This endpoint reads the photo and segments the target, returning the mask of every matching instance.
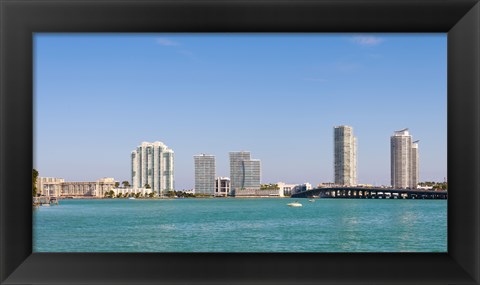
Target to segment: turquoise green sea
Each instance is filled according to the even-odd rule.
[[[38,252],[447,252],[447,200],[398,200],[320,199],[310,202],[306,199],[298,199],[304,207],[287,207],[295,199],[283,198],[248,199],[236,198],[206,199],[136,200],[120,199],[88,200],[61,200],[57,206],[35,208],[33,216],[33,251]]]

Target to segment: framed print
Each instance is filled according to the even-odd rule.
[[[201,284],[479,284],[479,162],[480,5],[477,1],[301,1],[295,3],[276,1],[1,1],[0,281],[2,284],[92,284],[116,283]],[[263,157],[254,151],[230,152],[230,186],[236,190],[224,190],[225,197],[282,196],[286,194],[304,201],[266,198],[257,201],[281,201],[280,217],[285,210],[309,210],[325,201],[361,201],[357,199],[437,199],[448,207],[448,218],[445,211],[430,215],[440,222],[443,216],[444,233],[425,231],[438,239],[403,237],[411,242],[407,248],[398,247],[398,239],[372,234],[368,240],[378,250],[347,250],[355,238],[338,237],[339,250],[316,249],[308,244],[319,244],[318,233],[306,238],[288,239],[280,250],[235,241],[227,235],[219,251],[202,247],[194,232],[181,237],[186,243],[171,242],[166,235],[145,232],[141,245],[150,246],[151,250],[123,247],[121,238],[112,242],[107,235],[103,247],[81,247],[79,240],[64,234],[56,236],[49,230],[63,223],[51,223],[40,232],[35,222],[38,218],[60,221],[68,213],[59,211],[58,216],[39,216],[43,209],[33,212],[30,174],[39,157],[59,158],[54,147],[58,142],[64,146],[62,161],[67,162],[82,153],[81,144],[95,146],[95,138],[101,137],[94,132],[81,138],[74,135],[76,122],[72,120],[77,109],[79,116],[74,119],[87,127],[97,123],[99,131],[117,123],[126,126],[126,116],[142,117],[142,111],[125,111],[138,105],[137,108],[149,108],[140,96],[124,97],[128,104],[117,105],[123,99],[119,88],[109,98],[96,95],[81,84],[99,76],[99,63],[120,61],[113,54],[123,56],[130,64],[128,70],[137,70],[121,80],[133,80],[141,85],[143,79],[162,71],[164,79],[177,74],[197,78],[191,87],[201,90],[215,84],[202,77],[202,71],[173,60],[174,55],[199,63],[202,59],[186,48],[186,42],[204,47],[204,52],[217,56],[219,70],[227,63],[238,65],[263,48],[261,56],[253,60],[263,67],[277,67],[278,58],[267,59],[273,53],[288,61],[293,71],[274,73],[284,82],[288,76],[298,76],[293,69],[310,56],[308,49],[301,50],[304,58],[283,53],[285,36],[300,42],[319,36],[349,36],[341,40],[352,45],[377,46],[381,41],[415,33],[419,40],[425,34],[443,35],[444,51],[448,58],[432,66],[446,81],[446,110],[431,100],[423,115],[433,121],[445,119],[447,140],[445,160],[448,161],[448,189],[430,189],[414,177],[418,150],[422,159],[422,150],[406,129],[393,129],[390,139],[392,167],[400,167],[403,153],[396,158],[394,150],[408,141],[409,179],[392,170],[392,188],[379,184],[359,185],[356,180],[357,141],[351,126],[335,126],[335,182],[279,193],[278,184],[259,184]],[[59,202],[78,206],[77,211],[90,211],[89,203],[108,202],[110,206],[145,204],[140,208],[149,211],[152,202],[189,202],[188,190],[192,185],[174,187],[173,165],[182,165],[182,150],[174,162],[174,146],[166,142],[132,142],[127,154],[131,177],[121,178],[125,183],[107,177],[93,182],[71,182],[55,177],[58,181],[43,180],[51,188],[38,185],[48,197],[77,198],[81,195],[102,200],[81,201],[73,199]],[[207,110],[203,102],[189,96],[179,100],[185,104],[184,112],[163,113],[184,120],[185,126],[171,128],[171,134],[180,134],[180,129],[200,137],[206,129],[192,122],[196,115],[199,124],[213,119],[191,107],[193,104]],[[208,196],[203,177],[215,177],[215,157],[199,149],[190,155],[191,172],[195,169],[195,195]],[[172,60],[166,70],[136,68],[137,56],[156,52],[145,46],[129,51],[126,47],[138,40],[169,49],[172,52],[160,62],[151,61],[151,66]],[[68,231],[80,237],[88,226],[100,231],[121,232],[122,222],[130,223],[128,214],[83,224],[81,216]],[[437,52],[428,44],[415,60],[416,50],[405,42],[398,42],[390,57],[416,64],[410,73],[425,67],[425,59]],[[260,99],[239,95],[238,99],[245,101],[244,112],[253,101],[265,110],[270,102],[281,109],[297,106],[294,101],[302,98],[274,96],[262,103]],[[389,104],[394,106],[397,98],[407,105],[421,99],[410,94],[402,95],[400,88]],[[123,86],[113,68],[100,74],[112,84]],[[242,118],[253,126],[257,121],[247,112],[238,114],[237,121],[225,120],[225,129]],[[229,98],[218,95],[203,98],[216,108]],[[341,153],[351,150],[348,167],[354,170],[340,174],[337,165],[348,165]],[[41,136],[48,133],[37,122],[59,129],[57,138],[50,133],[50,141]],[[300,77],[301,84],[325,83],[325,77]],[[413,81],[401,73],[387,80],[413,85]],[[101,148],[128,138],[111,132],[111,142],[98,144]],[[51,90],[64,90],[61,85],[72,84],[77,87],[68,96]],[[156,247],[146,236],[173,244],[172,247]],[[423,110],[402,113],[392,107],[391,116],[414,116]],[[216,72],[219,81],[233,84],[235,78]],[[106,47],[100,54],[88,53],[88,45]],[[109,117],[110,124],[95,119],[95,110]],[[355,105],[369,111],[360,101],[372,100],[365,92]],[[446,137],[433,133],[431,140],[439,145]],[[202,201],[240,201],[240,198],[203,199]],[[361,50],[371,59],[379,56],[372,49]],[[335,67],[349,73],[355,67],[345,64]],[[217,46],[246,53],[221,53]],[[386,80],[379,73],[370,75],[373,82]],[[240,82],[261,88],[257,80]],[[235,204],[230,204],[224,211],[235,212]],[[367,80],[358,74],[357,86]],[[40,205],[46,195],[33,198]],[[92,68],[90,71],[78,63],[81,60]],[[235,186],[241,177],[247,186]],[[190,146],[188,135],[182,138],[186,146]],[[148,99],[153,105],[169,104]],[[302,131],[303,123],[291,120]],[[263,132],[260,125],[254,132],[257,136]],[[118,110],[107,112],[114,102]],[[390,63],[394,71],[400,61]],[[239,80],[241,71],[231,72]],[[272,202],[261,206],[272,210]],[[144,116],[148,122],[157,116]],[[44,61],[49,56],[59,61]],[[320,102],[305,101],[308,106]],[[143,121],[131,119],[137,126]],[[260,140],[249,146],[261,146]],[[424,211],[436,211],[425,205]],[[97,171],[92,160],[91,172]],[[219,176],[218,184],[227,183]],[[387,105],[375,107],[386,111]],[[156,153],[163,159],[155,162]],[[255,42],[255,49],[246,48]]]

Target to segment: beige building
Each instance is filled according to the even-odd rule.
[[[109,191],[115,187],[115,182],[114,178],[103,178],[93,182],[65,182],[65,180],[61,178],[43,177],[39,177],[37,180],[37,188],[40,194],[45,196],[70,197],[77,197],[81,196],[92,197],[103,197],[105,192]]]
[[[237,189],[235,192],[235,197],[283,197],[283,193],[282,191],[278,189],[274,189],[262,190],[254,188],[243,188],[241,189]]]
[[[351,186],[356,185],[357,181],[357,140],[353,133],[353,127],[343,125],[341,126],[334,127],[334,180],[337,185]]]
[[[121,194],[123,196],[127,196],[131,195],[140,194],[140,196],[146,196],[154,192],[153,191],[151,188],[114,188],[110,190],[112,190],[115,196],[116,196],[119,194]]]
[[[36,182],[37,190],[38,194],[46,196],[60,196],[62,191],[62,183],[65,183],[64,179],[60,178],[46,177],[38,177]]]

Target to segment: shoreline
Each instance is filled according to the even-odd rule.
[[[243,196],[239,197],[187,197],[183,198],[177,197],[178,198],[171,197],[167,197],[159,198],[161,197],[149,198],[135,198],[135,200],[168,200],[189,199],[232,199],[253,198],[274,198],[272,199],[279,198],[290,198],[292,197],[266,196]],[[63,197],[57,197],[58,200],[120,200],[118,199],[125,200],[129,200],[130,197],[124,198],[113,198],[91,197],[71,197],[67,198]]]

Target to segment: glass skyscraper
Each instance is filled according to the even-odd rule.
[[[260,160],[256,159],[251,159],[250,152],[246,151],[240,151],[236,152],[229,152],[230,164],[230,183],[231,195],[235,195],[235,191],[248,188],[251,189],[260,189],[261,171]]]
[[[174,190],[174,151],[170,149],[163,143],[159,141],[153,143],[143,142],[131,153],[132,185],[133,188],[146,188],[150,187],[157,195],[161,196],[167,192]]]
[[[340,185],[351,186],[357,184],[357,141],[353,134],[353,127],[343,125],[341,126],[334,127],[334,178],[335,184]]]
[[[195,179],[195,194],[206,194],[215,195],[215,185],[216,181],[215,172],[215,155],[210,155],[203,154],[199,155],[194,155]]]

